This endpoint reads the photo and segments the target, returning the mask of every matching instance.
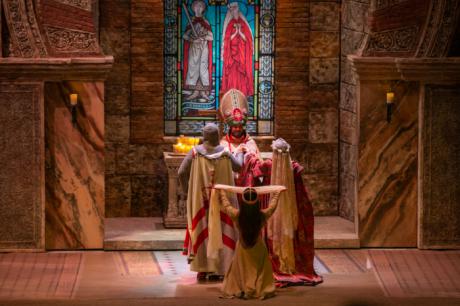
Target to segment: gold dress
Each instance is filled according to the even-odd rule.
[[[240,239],[237,241],[234,255],[231,263],[225,275],[222,289],[224,298],[231,298],[235,297],[247,299],[254,298],[264,299],[275,295],[275,289],[272,266],[268,254],[267,248],[260,234],[258,239],[255,245],[251,247],[245,247],[240,233]],[[238,219],[239,210],[233,207],[227,198],[224,191],[221,190],[221,209],[230,216],[239,230]],[[279,196],[279,191],[271,199],[269,207],[262,211],[266,221],[273,213],[276,208]]]

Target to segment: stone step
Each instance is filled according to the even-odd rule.
[[[183,242],[185,235],[185,229],[164,229],[162,218],[105,218],[105,231],[104,250],[182,250]],[[337,216],[321,216],[315,218],[315,248],[359,248],[359,239],[353,223]]]

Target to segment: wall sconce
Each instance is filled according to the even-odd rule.
[[[70,103],[71,107],[72,123],[74,128],[77,122],[77,112],[76,107],[78,103],[78,94],[72,93],[74,94],[70,94]]]
[[[390,123],[391,121],[392,114],[393,110],[395,97],[395,93],[390,89],[386,94],[386,98],[387,114],[387,122]]]

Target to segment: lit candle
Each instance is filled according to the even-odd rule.
[[[387,92],[386,95],[386,102],[387,104],[391,104],[395,102],[394,101],[395,96],[394,92]]]
[[[70,103],[72,106],[76,106],[78,102],[78,94],[70,94]]]

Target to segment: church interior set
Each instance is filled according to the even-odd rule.
[[[281,193],[279,203],[262,234],[267,244],[270,273],[265,276],[276,284],[275,297],[261,303],[271,304],[366,305],[459,305],[460,294],[460,2],[456,0],[0,0],[0,305],[124,305],[128,298],[133,304],[223,304],[231,302],[219,297],[227,276],[212,277],[196,265],[201,256],[210,256],[212,235],[211,226],[213,182],[263,189],[266,184],[293,185]],[[221,170],[203,171],[201,186],[193,163],[209,145],[202,133],[215,122],[223,152],[212,165],[242,157],[241,170],[228,170],[231,180],[222,179]],[[296,260],[286,271],[283,256],[287,243],[276,241],[291,228],[288,255]],[[223,227],[238,222],[221,216],[223,247],[235,247],[236,240],[227,237]],[[179,169],[188,153],[193,169],[185,173],[189,189],[184,191]],[[237,251],[246,229],[238,218],[241,231]],[[277,172],[284,159],[278,156],[287,156],[283,174]],[[202,233],[192,232],[207,218]],[[194,205],[205,205],[194,215]],[[235,251],[234,260],[243,253]]]

